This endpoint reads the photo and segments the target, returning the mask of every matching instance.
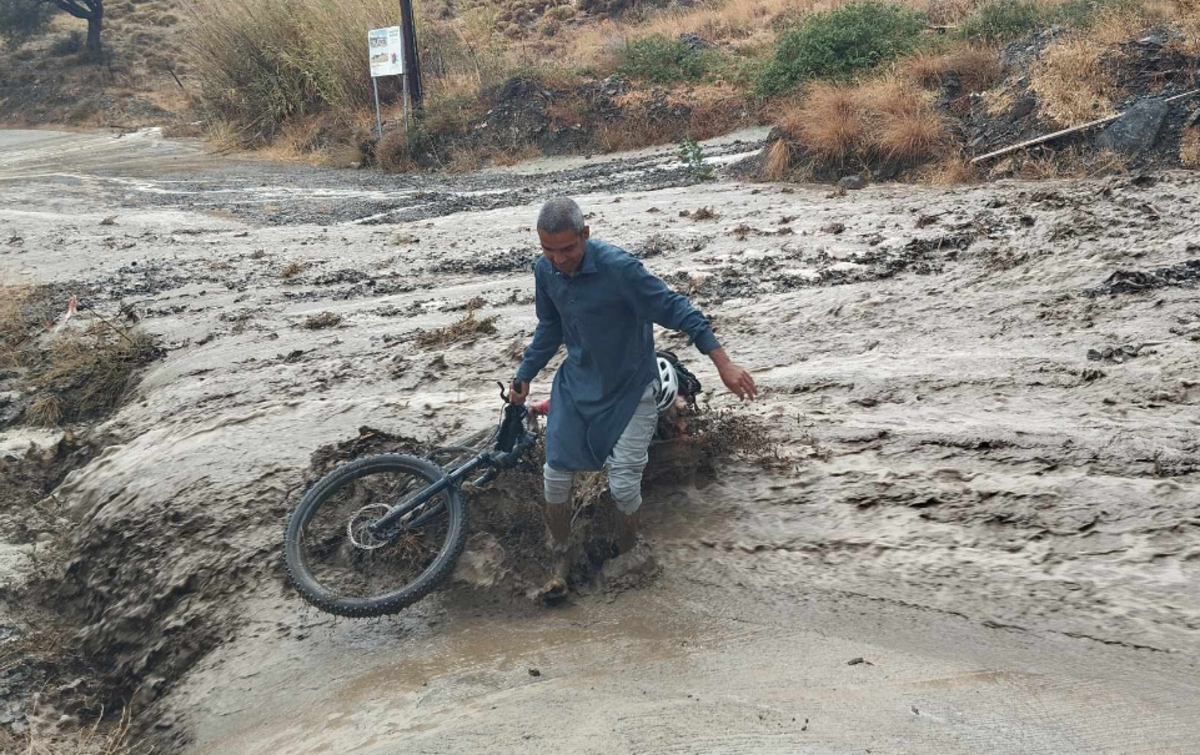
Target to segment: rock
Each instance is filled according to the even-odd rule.
[[[868,182],[859,175],[848,175],[841,178],[838,182],[838,188],[842,190],[860,190],[866,188]]]
[[[1009,119],[1014,122],[1022,119],[1029,115],[1034,109],[1036,105],[1036,98],[1029,95],[1024,95],[1015,102],[1012,112]]]
[[[679,34],[679,41],[683,43],[688,49],[697,52],[709,49],[711,44],[694,33],[685,33]]]
[[[1170,106],[1160,98],[1151,98],[1138,102],[1117,120],[1110,124],[1095,141],[1100,148],[1131,155],[1147,150],[1155,144]]]

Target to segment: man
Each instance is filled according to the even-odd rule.
[[[671,290],[625,250],[592,238],[577,202],[565,197],[548,201],[539,212],[537,231],[543,252],[535,267],[537,328],[514,380],[511,400],[523,404],[529,393],[529,384],[565,343],[568,355],[554,378],[546,434],[546,462],[544,466],[545,517],[554,558],[552,574],[542,593],[547,600],[565,596],[572,509],[568,504],[574,472],[607,468],[611,494],[619,513],[618,550],[623,554],[636,547],[638,514],[642,501],[640,483],[657,422],[658,371],[652,323],[687,333],[698,349],[712,359],[725,386],[740,398],[754,400],[757,389],[749,372],[730,361],[704,317],[685,298]]]

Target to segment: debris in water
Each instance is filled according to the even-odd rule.
[[[473,341],[481,335],[495,335],[497,331],[495,323],[499,316],[495,315],[481,318],[476,318],[476,310],[472,309],[461,319],[445,327],[429,331],[421,331],[415,336],[418,344],[425,347],[436,346],[445,346],[462,341]]]
[[[542,674],[540,670],[535,668],[531,668],[527,671],[531,677],[540,677]]]
[[[1166,287],[1195,287],[1200,284],[1200,258],[1186,260],[1173,266],[1161,267],[1146,271],[1116,270],[1101,285],[1085,290],[1084,295],[1092,298],[1105,294],[1112,294],[1128,293]],[[1200,251],[1200,246],[1189,245],[1188,250]]]
[[[310,330],[317,330],[335,327],[342,323],[342,316],[332,312],[326,311],[321,313],[308,316],[302,325],[303,328]]]

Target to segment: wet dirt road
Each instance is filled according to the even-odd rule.
[[[150,134],[111,136],[0,136],[0,272],[11,280],[71,281],[103,312],[129,303],[171,349],[106,429],[124,441],[69,478],[57,494],[74,511],[82,590],[98,608],[81,641],[114,654],[114,672],[137,675],[147,715],[189,752],[559,752],[1188,753],[1200,750],[1197,651],[1200,647],[1199,294],[1189,261],[1200,257],[1196,175],[957,188],[876,187],[838,197],[824,189],[721,183],[692,186],[667,150],[614,160],[577,160],[455,178],[403,178],[218,159]],[[715,318],[718,334],[764,389],[752,412],[772,423],[790,463],[773,469],[731,462],[715,480],[648,490],[647,531],[665,571],[642,590],[580,596],[566,610],[543,612],[507,586],[453,585],[396,620],[339,623],[305,607],[281,582],[277,546],[283,517],[302,489],[311,452],[369,426],[425,440],[460,435],[494,421],[494,389],[533,330],[530,229],[539,199],[558,190],[578,196],[597,235],[627,247]],[[452,323],[475,296],[497,320],[498,335],[441,350],[417,347],[413,332]],[[751,135],[709,151],[733,159],[753,146]],[[306,318],[321,311],[341,315],[335,328],[309,330]],[[65,144],[90,158],[77,167],[50,159]],[[698,356],[689,360],[708,388],[719,381]],[[174,168],[156,168],[157,156],[177,156]]]

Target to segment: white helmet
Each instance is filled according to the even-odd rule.
[[[661,415],[674,405],[679,392],[679,380],[673,365],[662,356],[658,356],[657,361],[660,383],[660,387],[657,397],[657,411]]]

